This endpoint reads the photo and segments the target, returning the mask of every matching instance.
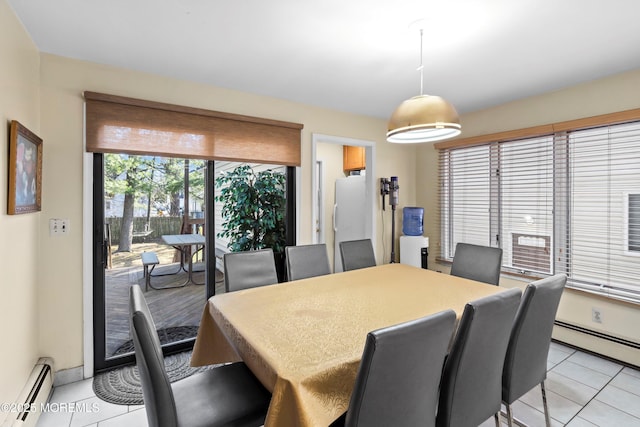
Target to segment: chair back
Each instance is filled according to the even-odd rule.
[[[266,249],[226,253],[223,257],[225,291],[229,292],[256,287],[279,283],[275,266],[274,254],[271,248]]]
[[[386,426],[402,427],[425,426],[434,426],[438,399],[438,390],[444,361],[454,328],[456,316],[452,309],[429,316],[370,332],[367,336],[365,347],[345,420],[345,427]]]
[[[358,269],[375,266],[376,262],[372,243],[370,239],[360,239],[362,240],[343,241],[339,243],[339,247],[344,271],[348,271]]]
[[[289,281],[324,275],[331,273],[327,252],[325,244],[310,244],[312,245],[290,246],[285,247],[287,275]]]
[[[170,382],[165,369],[164,360],[160,342],[155,325],[142,291],[138,285],[132,285],[130,289],[130,299],[129,304],[131,331],[135,348],[136,364],[139,372],[148,422],[151,427],[177,427],[177,415],[175,401]]]
[[[443,370],[437,419],[437,427],[452,427],[477,426],[501,410],[501,379],[510,330],[520,301],[521,293],[520,289],[510,289],[505,291],[470,302],[465,307],[453,342]]]
[[[510,404],[544,381],[547,373],[547,361],[553,327],[558,307],[567,279],[566,275],[558,274],[531,283],[526,287],[512,328],[503,371],[502,400]]]
[[[503,249],[464,243],[457,243],[456,249],[451,269],[451,275],[478,281],[494,285],[498,285],[500,276],[502,256]]]

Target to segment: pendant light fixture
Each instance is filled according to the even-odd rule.
[[[458,114],[454,107],[444,99],[438,96],[423,95],[424,74],[423,57],[423,28],[420,28],[420,65],[418,69],[420,73],[420,95],[411,98],[400,104],[393,113],[388,123],[387,141],[393,143],[415,143],[432,142],[452,138],[461,134],[461,127]]]

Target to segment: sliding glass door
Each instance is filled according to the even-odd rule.
[[[280,278],[284,278],[282,253],[285,245],[295,244],[295,213],[294,168],[274,165],[206,161],[202,160],[106,153],[94,155],[94,237],[94,361],[96,372],[134,362],[132,342],[130,338],[128,304],[130,286],[135,285],[142,287],[166,354],[192,348],[206,299],[214,294],[224,292],[222,258],[225,252],[271,247],[275,250]],[[241,225],[252,219],[258,225],[248,230]],[[241,209],[237,203],[239,199],[249,204]]]
[[[143,289],[162,342],[168,352],[188,348],[196,335],[203,306],[207,296],[206,229],[206,161],[149,156],[138,156],[123,154],[96,154],[94,164],[96,189],[94,187],[94,222],[96,249],[100,254],[96,259],[94,282],[95,296],[95,364],[97,370],[132,361],[133,344],[130,337],[128,308],[129,288],[137,284]]]

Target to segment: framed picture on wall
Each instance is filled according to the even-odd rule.
[[[8,181],[9,185],[8,198],[8,214],[19,214],[40,211],[41,207],[42,165],[42,139],[29,130],[14,119],[10,125]]]

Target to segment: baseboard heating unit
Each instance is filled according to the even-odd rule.
[[[53,387],[53,360],[49,358],[40,358],[34,367],[25,386],[14,404],[1,427],[34,427],[40,415],[42,406],[47,402]]]
[[[640,349],[640,343],[613,336],[611,335],[596,331],[582,327],[565,322],[556,320],[555,325],[598,338],[614,343],[622,345],[636,349]]]

